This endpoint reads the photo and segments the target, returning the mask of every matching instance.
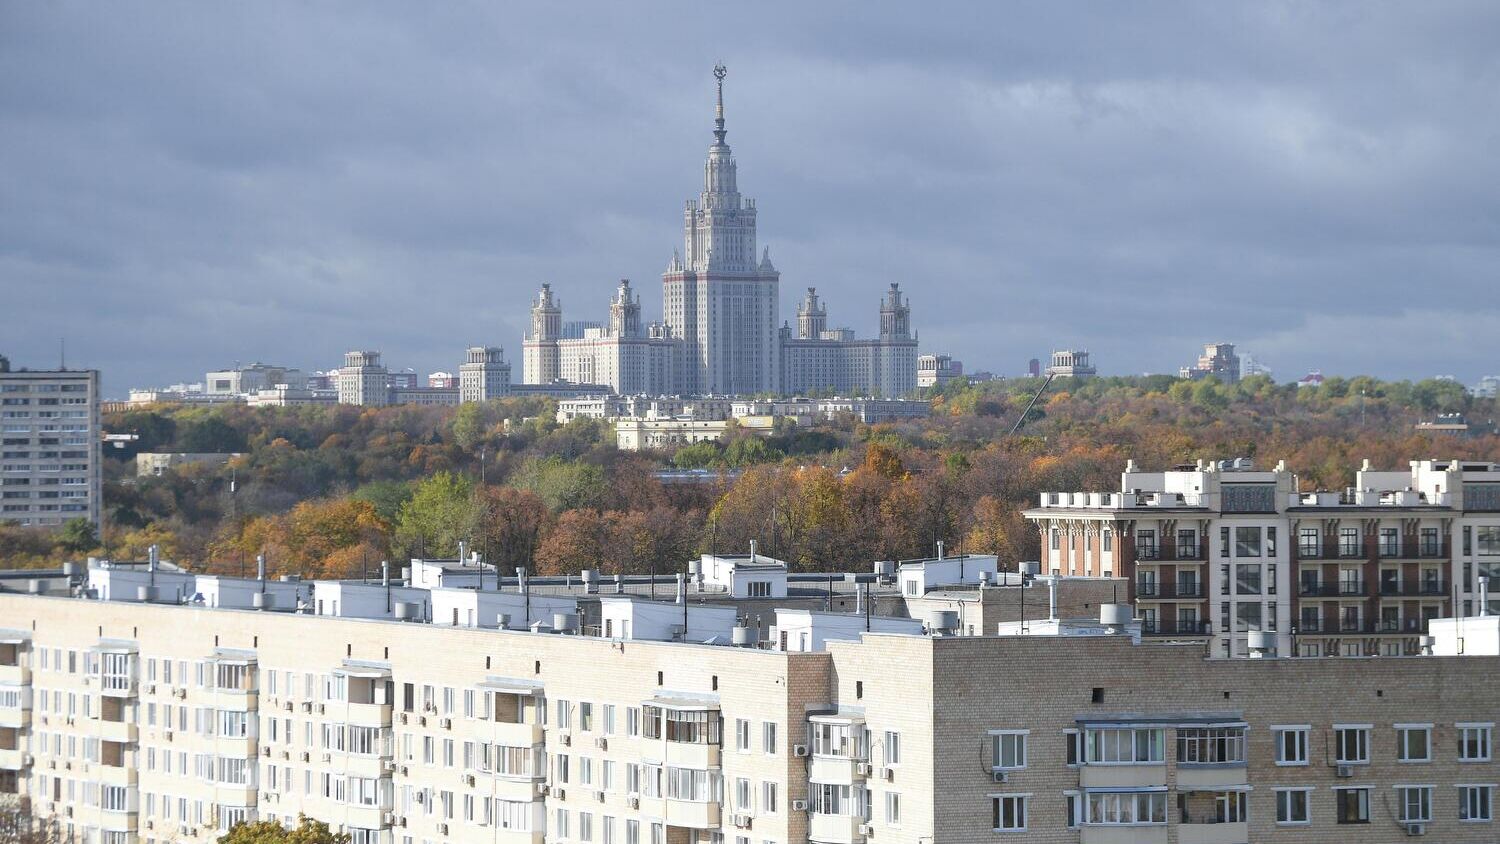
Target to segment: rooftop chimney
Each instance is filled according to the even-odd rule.
[[[944,540],[938,540],[936,544],[936,556],[938,560],[944,559]]]
[[[256,556],[257,574],[257,579],[261,580],[265,580],[266,576],[266,565],[265,556],[263,553]]]
[[[1488,577],[1482,576],[1478,578],[1478,591],[1479,615],[1482,617],[1489,615],[1488,600]]]

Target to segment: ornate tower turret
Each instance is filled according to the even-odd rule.
[[[827,320],[825,308],[820,303],[814,287],[808,287],[806,296],[799,305],[797,316],[798,320],[798,339],[818,339],[826,328]]]
[[[892,283],[880,308],[880,337],[882,341],[911,339],[910,328],[910,306],[904,303],[898,283]]]
[[[625,338],[638,338],[643,336],[639,301],[633,292],[628,279],[622,279],[610,306],[610,336]]]

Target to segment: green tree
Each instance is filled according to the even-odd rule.
[[[412,487],[408,482],[396,480],[379,480],[362,485],[351,494],[354,499],[368,502],[374,506],[377,514],[388,522],[394,523],[398,520],[401,508],[413,495]]]
[[[465,452],[472,452],[482,442],[487,427],[484,406],[478,403],[471,402],[460,405],[454,413],[450,427],[454,443]]]
[[[64,523],[59,533],[58,540],[61,547],[73,553],[78,554],[98,548],[100,544],[96,528],[88,519],[82,517],[71,519]]]
[[[246,439],[242,433],[225,422],[217,416],[210,416],[193,422],[179,430],[176,446],[179,451],[194,453],[219,453],[242,452],[247,449]]]
[[[457,554],[457,542],[468,538],[467,533],[471,525],[472,485],[470,479],[448,472],[438,472],[417,484],[410,499],[400,506],[396,536],[397,548],[402,546],[430,557],[453,555]]]
[[[217,844],[349,844],[351,838],[349,834],[332,832],[328,824],[299,815],[297,826],[289,829],[272,820],[255,821],[237,824],[217,840]]]
[[[511,486],[533,492],[554,512],[585,508],[597,507],[604,489],[605,477],[600,467],[575,460],[569,461],[555,455],[527,461],[516,474]]]

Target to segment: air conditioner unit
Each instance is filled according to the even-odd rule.
[[[632,809],[638,809],[640,804],[640,799],[638,794],[633,793],[627,796],[627,806]]]
[[[807,757],[809,754],[808,746],[804,744],[797,744],[793,746],[793,755],[796,757]]]
[[[54,759],[49,759],[47,764],[47,768],[55,770],[57,767],[57,761]]]
[[[25,753],[22,757],[22,767],[28,767],[34,765],[34,755],[30,753]]]
[[[476,782],[475,776],[471,774],[464,775],[464,781],[465,785],[471,787],[475,786]]]
[[[857,774],[861,776],[869,776],[872,772],[872,767],[869,763],[863,762],[857,762],[855,768]]]
[[[449,827],[447,823],[441,823],[437,825],[437,830],[439,835],[443,835],[445,836],[449,834]]]
[[[183,688],[179,688],[174,691],[175,696],[180,699],[185,699],[187,695],[187,690],[184,686]]]
[[[63,764],[63,769],[71,771],[73,766],[71,760],[65,760]]]
[[[440,723],[440,727],[444,729],[452,729],[452,719],[447,717],[441,719]]]
[[[752,816],[747,814],[737,814],[733,816],[733,823],[736,828],[745,829],[751,828],[752,820]]]
[[[992,772],[992,779],[994,783],[1008,783],[1009,775],[1008,771],[996,770]]]
[[[149,683],[144,686],[143,690],[145,694],[150,695],[155,694],[156,688],[155,683]]]
[[[544,797],[549,795],[551,791],[551,787],[545,784],[539,785],[537,790],[539,795]]]
[[[409,767],[405,765],[401,765],[399,769],[400,775],[405,776],[409,776]]]
[[[392,825],[395,823],[396,817],[393,812],[385,812],[382,816],[382,823],[385,825]]]
[[[418,717],[418,725],[423,727],[427,726],[427,719],[425,715]]]
[[[1425,835],[1425,823],[1415,822],[1409,822],[1405,824],[1405,831],[1408,836],[1420,836]]]
[[[895,774],[895,768],[891,766],[886,766],[882,768],[881,773],[882,777],[887,781],[893,781]]]
[[[595,739],[595,745],[598,749],[605,750],[608,746],[608,741],[606,737],[599,737]]]
[[[300,756],[301,761],[305,763],[310,761],[311,756],[309,752],[303,751]]]
[[[312,710],[312,706],[311,702],[304,701],[301,705],[301,710],[305,713],[310,713]]]
[[[316,707],[317,714],[324,714],[326,711],[326,706],[320,702]]]
[[[144,827],[146,830],[150,830],[154,829],[154,820],[148,819],[144,821]]]
[[[72,805],[64,806],[64,816],[69,818],[73,817],[74,813],[74,808]]]
[[[559,800],[566,799],[566,791],[562,788],[554,788],[551,792],[550,796],[554,797]]]
[[[394,760],[382,760],[381,767],[383,773],[390,773],[395,771],[397,766]]]
[[[409,716],[407,712],[402,712],[399,717],[400,723],[403,724],[407,724],[409,721]]]
[[[294,703],[291,701],[285,701],[282,705],[282,709],[288,712],[293,711],[294,707]]]
[[[320,761],[324,763],[327,763],[331,761],[331,753],[322,753]]]
[[[425,792],[420,790],[419,790],[414,793],[414,798],[416,802],[420,804],[425,802]]]
[[[597,802],[605,802],[606,798],[605,792],[602,790],[595,790],[594,793],[594,797]]]
[[[166,741],[172,741],[173,737],[173,731],[169,730],[163,730],[163,739]]]
[[[189,836],[191,832],[189,825],[185,824],[180,824],[178,828],[178,834],[182,836]]]
[[[397,826],[404,828],[407,826],[407,820],[405,816],[400,816],[397,820]]]
[[[281,753],[281,758],[284,760],[290,760],[291,756],[290,751],[284,750]]]
[[[1354,774],[1354,769],[1352,765],[1341,764],[1336,766],[1335,775],[1340,778],[1351,778]]]
[[[806,800],[791,800],[791,807],[793,811],[806,811],[808,808],[808,804]]]
[[[863,824],[858,827],[858,834],[867,837],[873,836],[874,832],[873,824]]]
[[[559,743],[564,746],[571,746],[571,735],[566,732],[559,732],[558,737]]]
[[[272,753],[272,749],[269,745],[262,748],[262,755],[269,758]]]

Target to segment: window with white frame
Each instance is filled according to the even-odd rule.
[[[1335,751],[1335,759],[1338,764],[1369,764],[1369,745],[1370,725],[1334,725]]]
[[[901,795],[896,792],[886,792],[884,800],[885,812],[885,821],[888,826],[899,826],[901,822]]]
[[[1398,808],[1398,820],[1408,823],[1417,822],[1426,822],[1431,820],[1432,798],[1433,787],[1425,785],[1419,786],[1397,786]]]
[[[1165,824],[1167,799],[1165,791],[1146,792],[1091,792],[1086,795],[1086,813],[1084,822],[1093,825],[1130,825]]]
[[[1157,728],[1091,728],[1086,731],[1087,764],[1131,764],[1160,763],[1164,761],[1164,730]]]
[[[762,748],[764,753],[769,754],[776,754],[778,745],[777,732],[777,726],[776,722],[767,720],[763,725]]]
[[[1282,825],[1310,824],[1309,803],[1309,796],[1310,788],[1282,788],[1276,790],[1276,823]]]
[[[1458,760],[1464,762],[1476,762],[1489,761],[1491,757],[1491,744],[1493,723],[1460,723],[1456,725],[1458,745]]]
[[[900,732],[888,730],[884,734],[883,746],[884,752],[884,763],[887,765],[899,765],[901,757]]]
[[[994,770],[1013,770],[1026,768],[1026,747],[1028,731],[1018,730],[991,730],[992,744],[992,766]]]
[[[764,781],[762,785],[761,810],[762,814],[773,814],[778,811],[779,799],[778,783],[772,781]]]
[[[992,796],[993,822],[993,830],[999,832],[1018,832],[1027,830],[1027,805],[1029,795],[1010,794]]]
[[[1428,724],[1395,724],[1397,743],[1397,760],[1403,762],[1432,762],[1431,749],[1431,735],[1432,725]]]
[[[1245,729],[1241,727],[1194,727],[1177,729],[1177,763],[1182,764],[1243,764],[1245,760]]]
[[[1283,766],[1308,765],[1308,742],[1309,726],[1274,726],[1273,730],[1276,750],[1275,764]]]
[[[750,751],[751,735],[751,724],[749,720],[745,719],[736,719],[735,723],[736,731],[736,750],[746,752]]]
[[[1495,786],[1491,784],[1459,784],[1459,820],[1467,822],[1489,822],[1493,820],[1493,794]]]
[[[813,737],[813,754],[820,756],[830,756],[862,760],[868,758],[868,732],[862,724],[815,722],[811,726]]]

